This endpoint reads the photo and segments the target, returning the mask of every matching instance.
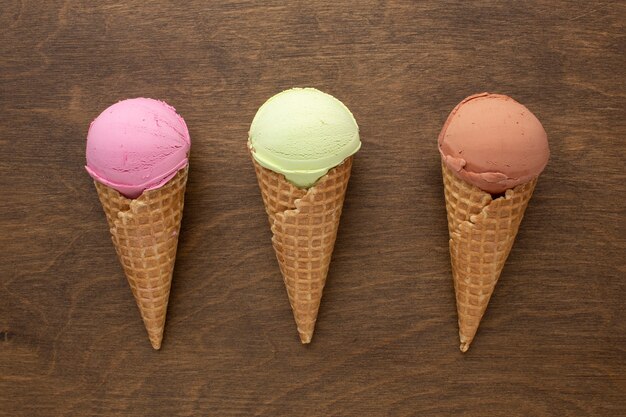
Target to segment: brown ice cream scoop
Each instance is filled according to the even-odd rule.
[[[460,178],[487,192],[494,194],[501,193],[518,185],[526,183],[537,177],[543,170],[548,162],[549,154],[547,135],[541,123],[526,107],[506,95],[487,93],[481,93],[466,98],[454,108],[444,125],[438,139],[439,149],[444,163]]]

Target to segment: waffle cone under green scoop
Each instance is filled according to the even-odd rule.
[[[352,165],[352,156],[331,170],[308,189],[298,188],[286,180],[284,176],[261,166],[253,158],[256,174],[273,235],[272,242],[287,291],[299,335],[302,343],[310,343],[312,338],[324,287],[330,263]]]

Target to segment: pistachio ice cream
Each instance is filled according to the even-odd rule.
[[[254,118],[249,133],[248,145],[256,162],[263,167],[284,175],[287,180],[301,189],[310,187],[331,169],[359,150],[361,145],[358,126],[351,112],[342,102],[330,95],[313,88],[292,88],[273,96],[262,105]]]

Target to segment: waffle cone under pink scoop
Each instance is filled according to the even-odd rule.
[[[256,174],[273,235],[272,239],[273,245],[286,288],[301,342],[305,344],[311,341],[334,246],[346,191],[352,167],[352,156],[331,170],[309,189],[301,189],[288,182],[283,175],[274,172],[261,166],[253,159]]]
[[[153,349],[160,349],[162,340],[176,254],[184,203],[184,197],[188,172],[187,165],[162,187],[145,191],[137,199],[128,199],[112,188],[97,181],[95,185],[107,219],[115,248],[140,312]]]
[[[492,195],[457,177],[446,165],[442,163],[443,178],[450,240],[449,245],[457,306],[460,342],[460,350],[466,352],[473,340],[514,242],[521,221],[536,184],[537,178],[506,191],[504,196],[493,199]]]

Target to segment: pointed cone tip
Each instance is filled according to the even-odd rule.
[[[160,350],[161,347],[162,337],[158,338],[159,339],[153,340],[151,337],[150,340],[151,346],[152,346],[154,350]]]
[[[312,334],[309,334],[299,333],[299,336],[302,344],[308,344],[311,342],[312,338]]]
[[[470,343],[466,342],[461,342],[460,347],[460,351],[464,353],[469,349],[470,345]]]

